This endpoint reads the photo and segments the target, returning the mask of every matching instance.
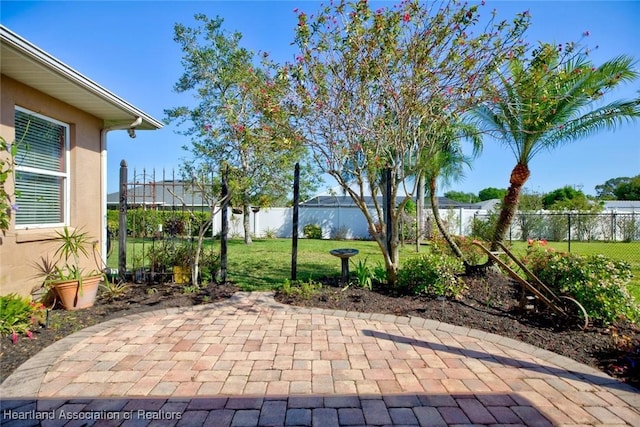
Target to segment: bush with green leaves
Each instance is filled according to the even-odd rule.
[[[221,266],[220,254],[216,251],[211,248],[204,248],[201,253],[199,263],[200,267],[201,281],[203,283],[209,283],[216,282],[218,278],[218,273],[220,272]]]
[[[303,227],[303,234],[305,238],[312,239],[322,239],[322,229],[319,225],[315,224],[308,224]]]
[[[322,284],[309,279],[305,282],[306,281],[291,281],[286,279],[281,286],[280,291],[285,295],[294,295],[302,297],[304,299],[310,299],[314,295],[322,288]]]
[[[17,144],[9,144],[4,138],[0,136],[0,232],[4,235],[5,231],[9,229],[11,220],[11,214],[16,208],[12,203],[12,198],[5,188],[5,184],[9,177],[14,171],[14,165],[18,147]],[[4,153],[7,153],[6,158]]]
[[[367,263],[367,259],[366,257],[363,259],[359,259],[355,265],[354,272],[359,286],[367,289],[371,290],[373,286],[373,273]]]
[[[401,290],[413,295],[424,294],[433,297],[460,298],[464,292],[466,286],[458,274],[464,273],[464,267],[461,261],[457,258],[440,253],[427,253],[406,260],[398,275],[398,283]]]
[[[46,311],[42,304],[33,302],[28,298],[13,293],[0,297],[0,335],[5,336],[10,336],[13,342],[17,342],[19,335],[25,335],[33,339],[32,330],[38,327],[44,320]]]
[[[205,211],[197,211],[193,212],[193,217],[187,210],[172,210],[160,211],[138,208],[133,208],[127,210],[127,228],[128,234],[132,237],[153,237],[160,229],[162,225],[162,235],[170,237],[197,235],[197,231],[200,224],[209,219],[209,213]],[[110,229],[117,235],[119,234],[119,211],[115,209],[110,209],[107,213],[107,223]]]
[[[489,241],[492,239],[494,230],[498,220],[498,214],[495,210],[491,210],[487,215],[474,215],[471,221],[471,237],[476,238],[480,240]]]
[[[627,291],[627,284],[632,276],[630,265],[626,262],[610,259],[601,254],[586,256],[570,253],[559,252],[539,245],[530,245],[523,261],[532,272],[553,291],[561,295],[569,295],[582,304],[591,319],[599,321],[606,325],[610,324],[621,318],[625,318],[633,322],[638,322],[640,318],[640,308]]]
[[[109,301],[114,301],[122,297],[127,293],[129,289],[129,285],[127,283],[115,280],[110,280],[105,275],[105,280],[100,286],[101,293],[100,294],[101,298],[104,298]]]
[[[385,265],[380,261],[371,269],[371,273],[372,275],[374,280],[381,284],[386,284],[387,282],[387,271]]]

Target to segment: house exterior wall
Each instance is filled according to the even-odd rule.
[[[9,142],[13,142],[15,138],[14,119],[15,107],[18,106],[68,124],[70,128],[70,162],[68,166],[69,180],[69,205],[68,226],[72,228],[80,228],[88,233],[98,243],[97,248],[101,248],[101,175],[100,146],[102,121],[97,118],[3,75],[0,81],[0,135]],[[41,280],[37,276],[38,271],[35,266],[42,255],[52,257],[55,249],[55,228],[31,229],[15,229],[15,223],[12,217],[10,229],[0,239],[0,294],[16,293],[28,296],[32,288],[41,284]],[[87,270],[98,269],[92,258],[83,265]],[[11,176],[6,184],[9,193],[13,194],[13,181]]]

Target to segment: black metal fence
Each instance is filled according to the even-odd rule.
[[[188,273],[176,273],[176,267],[188,268],[194,256],[198,231],[203,223],[210,219],[211,211],[201,191],[195,191],[190,182],[176,178],[175,171],[169,173],[143,170],[139,172],[134,170],[130,179],[126,162],[122,161],[120,172],[120,190],[116,193],[109,194],[107,198],[107,218],[108,234],[111,238],[109,264],[119,266],[111,269],[112,273],[136,282],[155,283],[174,281],[189,281]],[[201,278],[210,280],[219,272],[219,256],[210,249],[202,251],[201,268]]]
[[[603,212],[599,213],[571,212],[548,212],[542,213],[522,212],[515,215],[508,238],[512,240],[543,239],[551,241],[583,242],[594,241],[619,242],[629,242],[640,241],[640,213]],[[492,214],[476,214],[473,219],[472,234],[476,235],[480,234],[496,221],[498,215]]]

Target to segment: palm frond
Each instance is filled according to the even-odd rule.
[[[543,46],[528,63],[520,59],[512,60],[508,69],[509,77],[501,76],[501,93],[490,102],[476,108],[472,113],[477,124],[510,148],[519,162],[527,163],[541,150],[554,148],[565,143],[578,140],[604,130],[614,130],[624,122],[636,120],[640,115],[640,98],[627,101],[615,101],[593,109],[600,98],[621,84],[639,79],[640,73],[634,68],[636,64],[630,56],[622,55],[605,62],[599,67],[595,67],[587,56],[581,53],[562,59],[551,46]]]

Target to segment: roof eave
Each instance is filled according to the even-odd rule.
[[[0,40],[3,49],[8,48],[37,65],[44,68],[83,90],[130,116],[126,118],[102,117],[105,128],[125,124],[138,117],[142,118],[142,124],[136,128],[142,130],[155,130],[163,127],[163,123],[144,112],[59,60],[0,24]]]

